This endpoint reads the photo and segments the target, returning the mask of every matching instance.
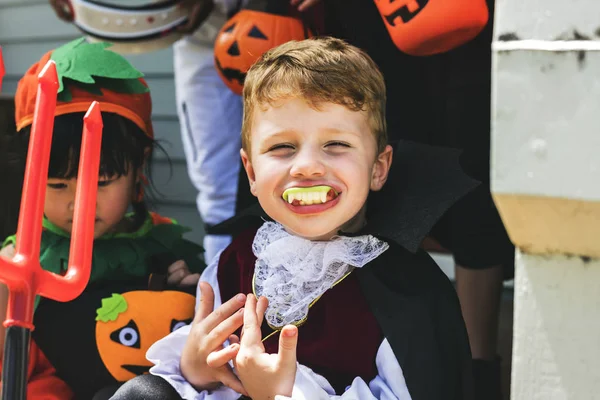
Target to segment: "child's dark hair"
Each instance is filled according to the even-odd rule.
[[[146,135],[135,123],[117,114],[106,112],[102,112],[103,129],[99,175],[110,177],[117,177],[128,174],[130,170],[136,171],[145,166],[144,174],[149,178],[152,150],[156,144],[154,140]],[[77,177],[83,126],[84,112],[78,112],[56,116],[54,122],[53,136],[48,175],[51,178],[69,179]],[[12,148],[23,155],[23,163],[25,162],[31,127],[27,126],[17,133],[14,138],[15,144]],[[143,224],[147,216],[148,210],[146,203],[132,198],[133,218],[133,225],[136,229]]]

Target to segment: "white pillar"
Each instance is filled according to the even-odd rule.
[[[600,398],[600,262],[584,260],[580,257],[544,256],[518,253],[516,259],[518,264],[515,281],[515,316],[513,349],[512,391],[511,400],[591,400]]]
[[[511,238],[518,248],[515,285],[515,308],[511,399],[516,400],[600,399],[600,0],[497,0],[495,28],[493,80],[492,192]]]

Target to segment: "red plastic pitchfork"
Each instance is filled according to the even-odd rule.
[[[6,335],[2,376],[2,400],[25,400],[30,336],[33,329],[34,301],[37,295],[60,301],[69,301],[80,295],[89,281],[91,266],[102,127],[102,120],[98,101],[92,103],[84,118],[84,125],[73,219],[68,267],[64,275],[59,275],[43,270],[39,261],[43,214],[58,85],[58,80],[55,63],[49,60],[38,77],[38,86],[24,179],[16,242],[15,255],[9,260],[0,258],[0,280],[8,286],[9,292],[6,326]]]
[[[0,93],[2,89],[2,81],[5,74],[5,69],[3,61],[2,51],[2,47],[0,45]]]

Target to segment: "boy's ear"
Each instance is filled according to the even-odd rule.
[[[240,149],[240,153],[243,165],[248,177],[250,189],[251,193],[255,196],[257,196],[256,192],[255,183],[255,173],[252,164],[248,155],[244,149]]]
[[[388,144],[383,151],[378,155],[375,161],[372,173],[370,189],[374,191],[378,191],[382,189],[383,186],[387,180],[390,167],[391,167],[393,155],[393,148]]]

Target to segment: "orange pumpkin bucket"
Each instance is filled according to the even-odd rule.
[[[289,5],[285,1],[277,0],[272,0],[267,3],[265,10],[243,9],[226,22],[216,38],[214,49],[215,65],[218,72],[225,83],[234,93],[241,95],[245,76],[249,68],[267,51],[279,45],[292,40],[304,40],[312,35],[302,20],[287,15]],[[253,7],[252,2],[246,7]]]
[[[137,290],[119,294],[113,293],[111,297],[102,300],[102,307],[97,309],[96,328],[96,343],[99,354],[108,372],[118,381],[124,382],[148,370],[153,365],[146,358],[146,352],[152,344],[184,325],[190,324],[194,315],[195,297],[187,293],[171,290],[160,291]]]
[[[489,11],[485,0],[374,0],[393,41],[400,50],[410,55],[417,56],[425,56],[445,52],[457,47],[475,38],[487,24],[489,16]]]

